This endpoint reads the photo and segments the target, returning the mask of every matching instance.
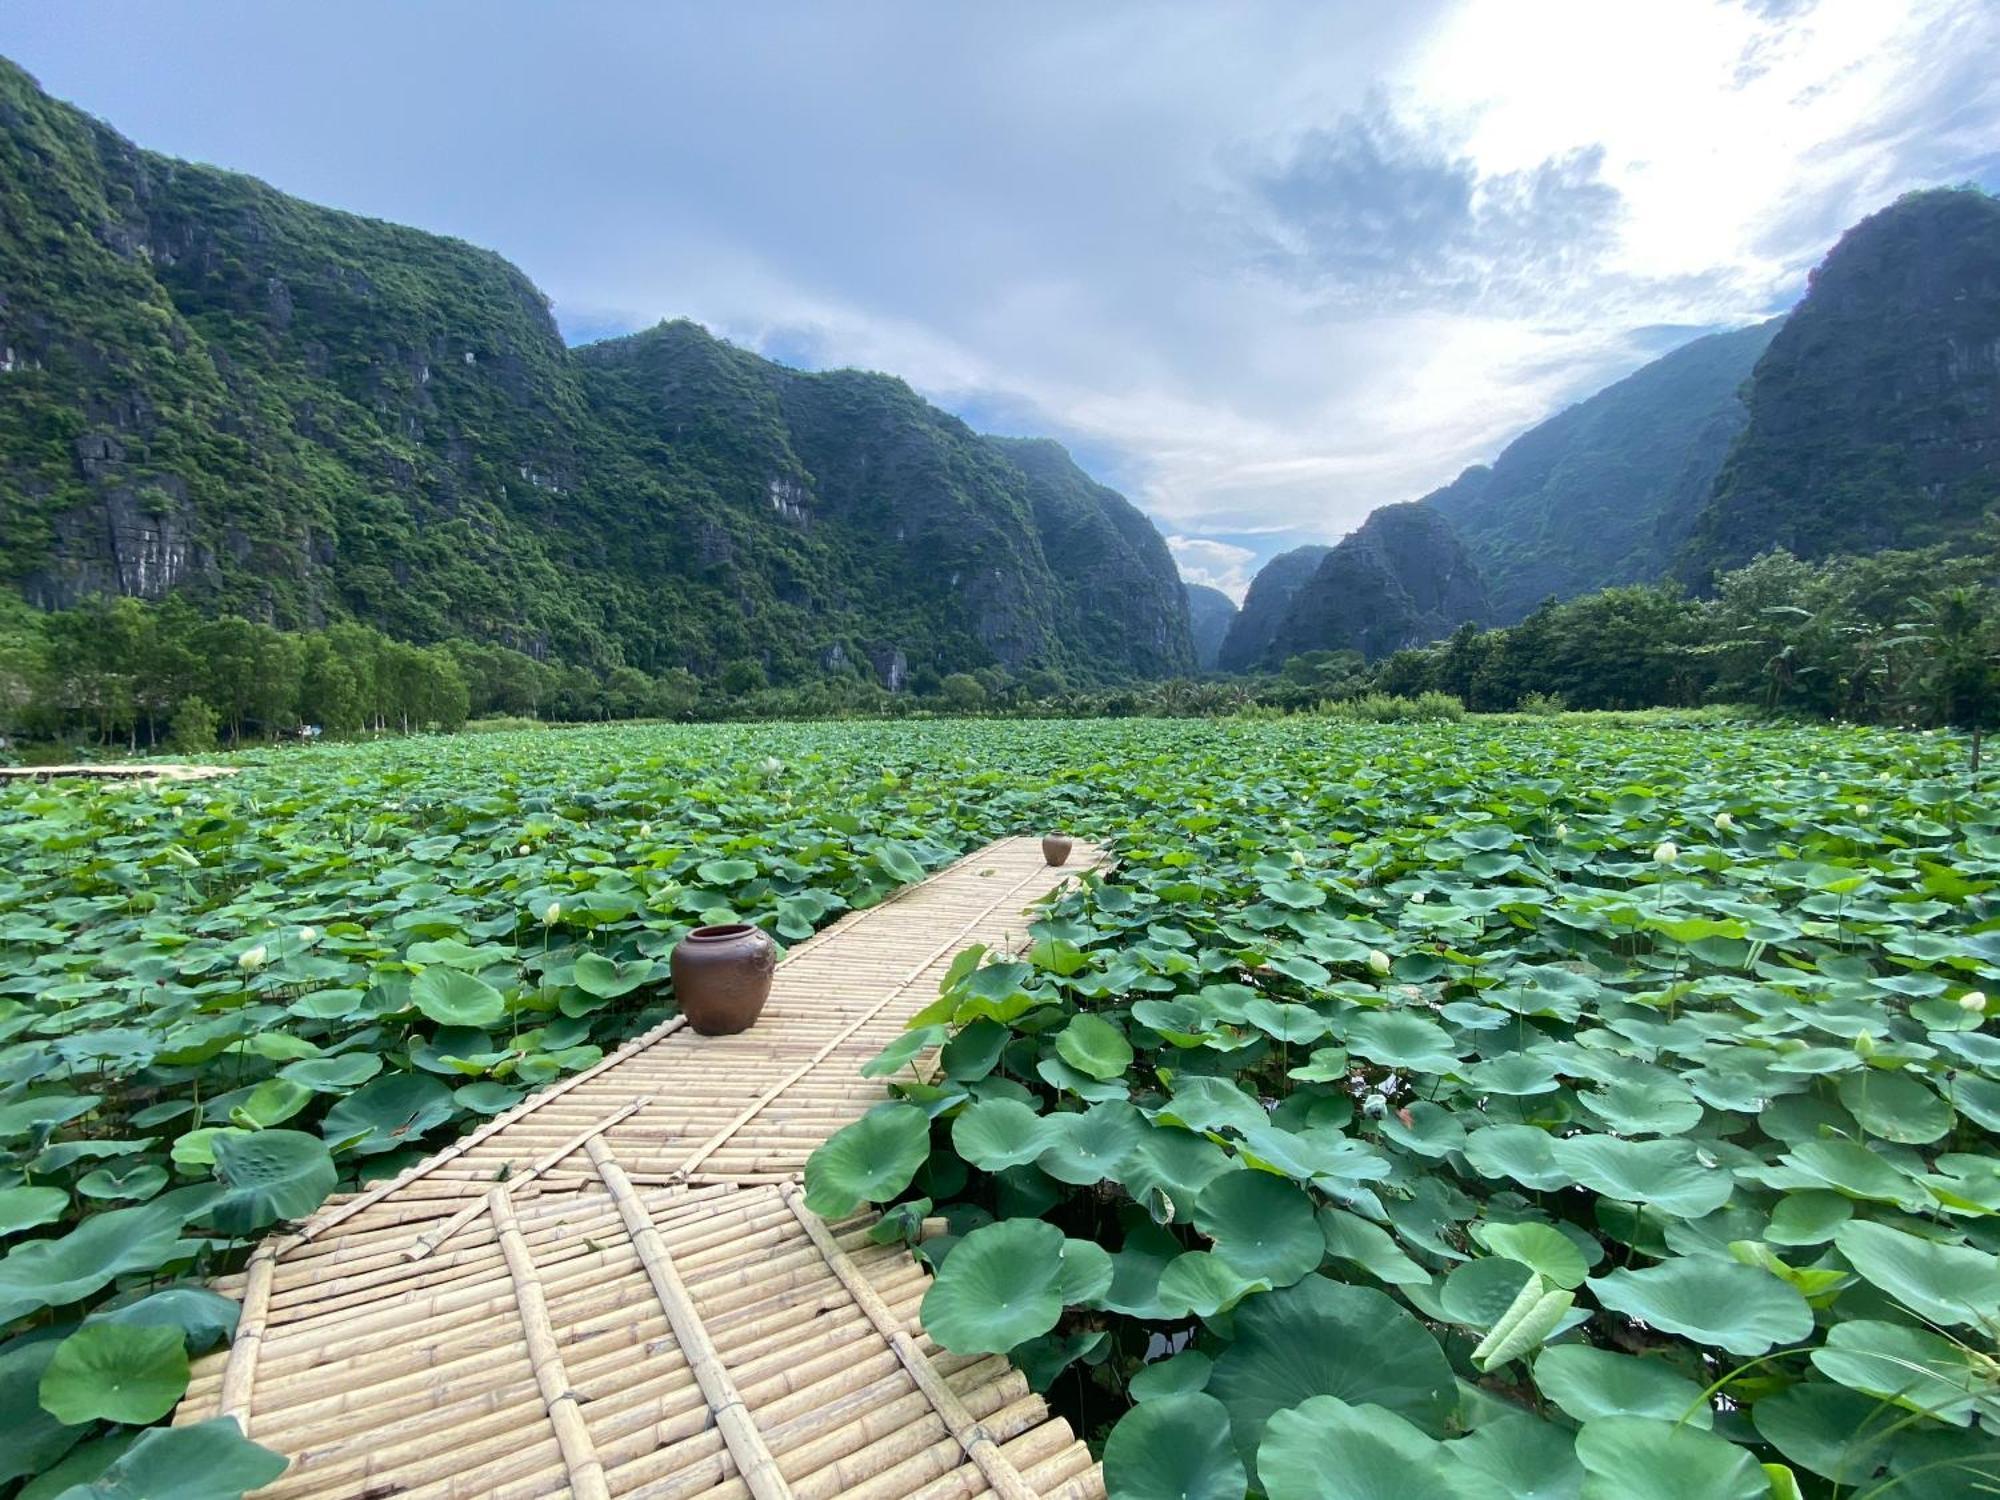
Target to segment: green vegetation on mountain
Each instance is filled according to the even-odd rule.
[[[1656,580],[1667,573],[1747,415],[1739,391],[1779,325],[1776,320],[1695,340],[1538,425],[1510,443],[1491,466],[1476,466],[1422,501],[1449,520],[1470,548],[1488,585],[1496,619],[1517,621],[1548,597],[1567,598],[1613,585]]]
[[[502,258],[456,241],[305,204],[245,177],[145,153],[0,61],[0,576],[36,605],[61,609],[96,594],[186,597],[207,614],[235,613],[290,630],[353,618],[418,644],[466,637],[589,668],[774,683],[904,684],[984,667],[1102,682],[1191,670],[1185,606],[1164,542],[1122,498],[1088,480],[1055,445],[987,440],[883,375],[792,372],[678,323],[576,352],[565,350],[541,293]]]
[[[1679,560],[1680,576],[1701,587],[1717,568],[1734,566],[1773,546],[1810,559],[1896,547],[1969,544],[2000,499],[2000,201],[1974,188],[1909,194],[1848,230],[1813,276],[1809,290],[1758,362],[1748,400],[1749,419]]]
[[[1221,591],[1208,586],[1188,583],[1184,587],[1188,605],[1191,635],[1197,666],[1202,671],[1214,671],[1224,641],[1239,611],[1234,601]]]
[[[1318,651],[1356,651],[1367,661],[1439,639],[1464,622],[1486,624],[1491,612],[1485,587],[1465,547],[1446,520],[1420,502],[1380,507],[1327,554],[1291,599],[1266,652],[1265,665],[1276,665],[1289,656]]]
[[[1231,624],[1218,655],[1217,665],[1222,671],[1237,672],[1252,670],[1265,660],[1290,602],[1332,548],[1312,543],[1280,553],[1268,560],[1253,578],[1240,611]]]

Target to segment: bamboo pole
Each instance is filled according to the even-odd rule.
[[[788,1184],[778,1188],[782,1198],[831,1269],[896,1355],[995,1494],[1006,1500],[1039,1500],[982,1425],[977,1422],[945,1381],[939,1377],[911,1335],[816,1215],[806,1209],[800,1189]]]
[[[251,1403],[259,1354],[267,1319],[278,1248],[275,1238],[263,1242],[251,1256],[241,1311],[223,1374],[218,1415],[234,1417],[244,1436],[249,1436]]]
[[[570,1489],[576,1500],[610,1500],[609,1490],[588,1429],[579,1411],[579,1397],[570,1387],[548,1315],[542,1287],[519,1230],[506,1189],[498,1185],[488,1193],[487,1201],[513,1284],[530,1363],[569,1476]]]
[[[593,1137],[585,1148],[615,1202],[651,1283],[742,1478],[755,1500],[792,1500],[792,1493],[712,1342],[695,1305],[674,1266],[669,1250],[605,1141]]]

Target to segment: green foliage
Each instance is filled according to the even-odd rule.
[[[190,694],[176,704],[169,728],[165,747],[179,754],[198,754],[216,749],[218,720],[216,713],[199,694]]]

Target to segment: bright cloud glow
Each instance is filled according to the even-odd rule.
[[[1159,521],[1186,576],[1236,592],[1256,562],[1284,547],[1341,536],[1375,506],[1421,495],[1540,419],[1697,333],[1781,311],[1842,229],[1908,188],[1972,179],[2000,187],[2000,7],[1987,0],[1522,0],[1083,6],[548,7],[517,0],[154,8],[75,0],[0,10],[0,50],[146,145],[250,171],[300,195],[462,236],[512,257],[550,294],[567,329],[592,336],[684,314],[782,358],[892,370],[943,405],[1064,438]]]

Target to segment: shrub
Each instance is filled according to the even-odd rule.
[[[1566,703],[1561,694],[1538,692],[1525,693],[1517,703],[1515,711],[1520,714],[1539,717],[1554,717],[1566,712]]]
[[[181,700],[174,710],[169,729],[168,748],[176,753],[189,754],[213,751],[217,743],[218,715],[200,695],[189,695]]]

